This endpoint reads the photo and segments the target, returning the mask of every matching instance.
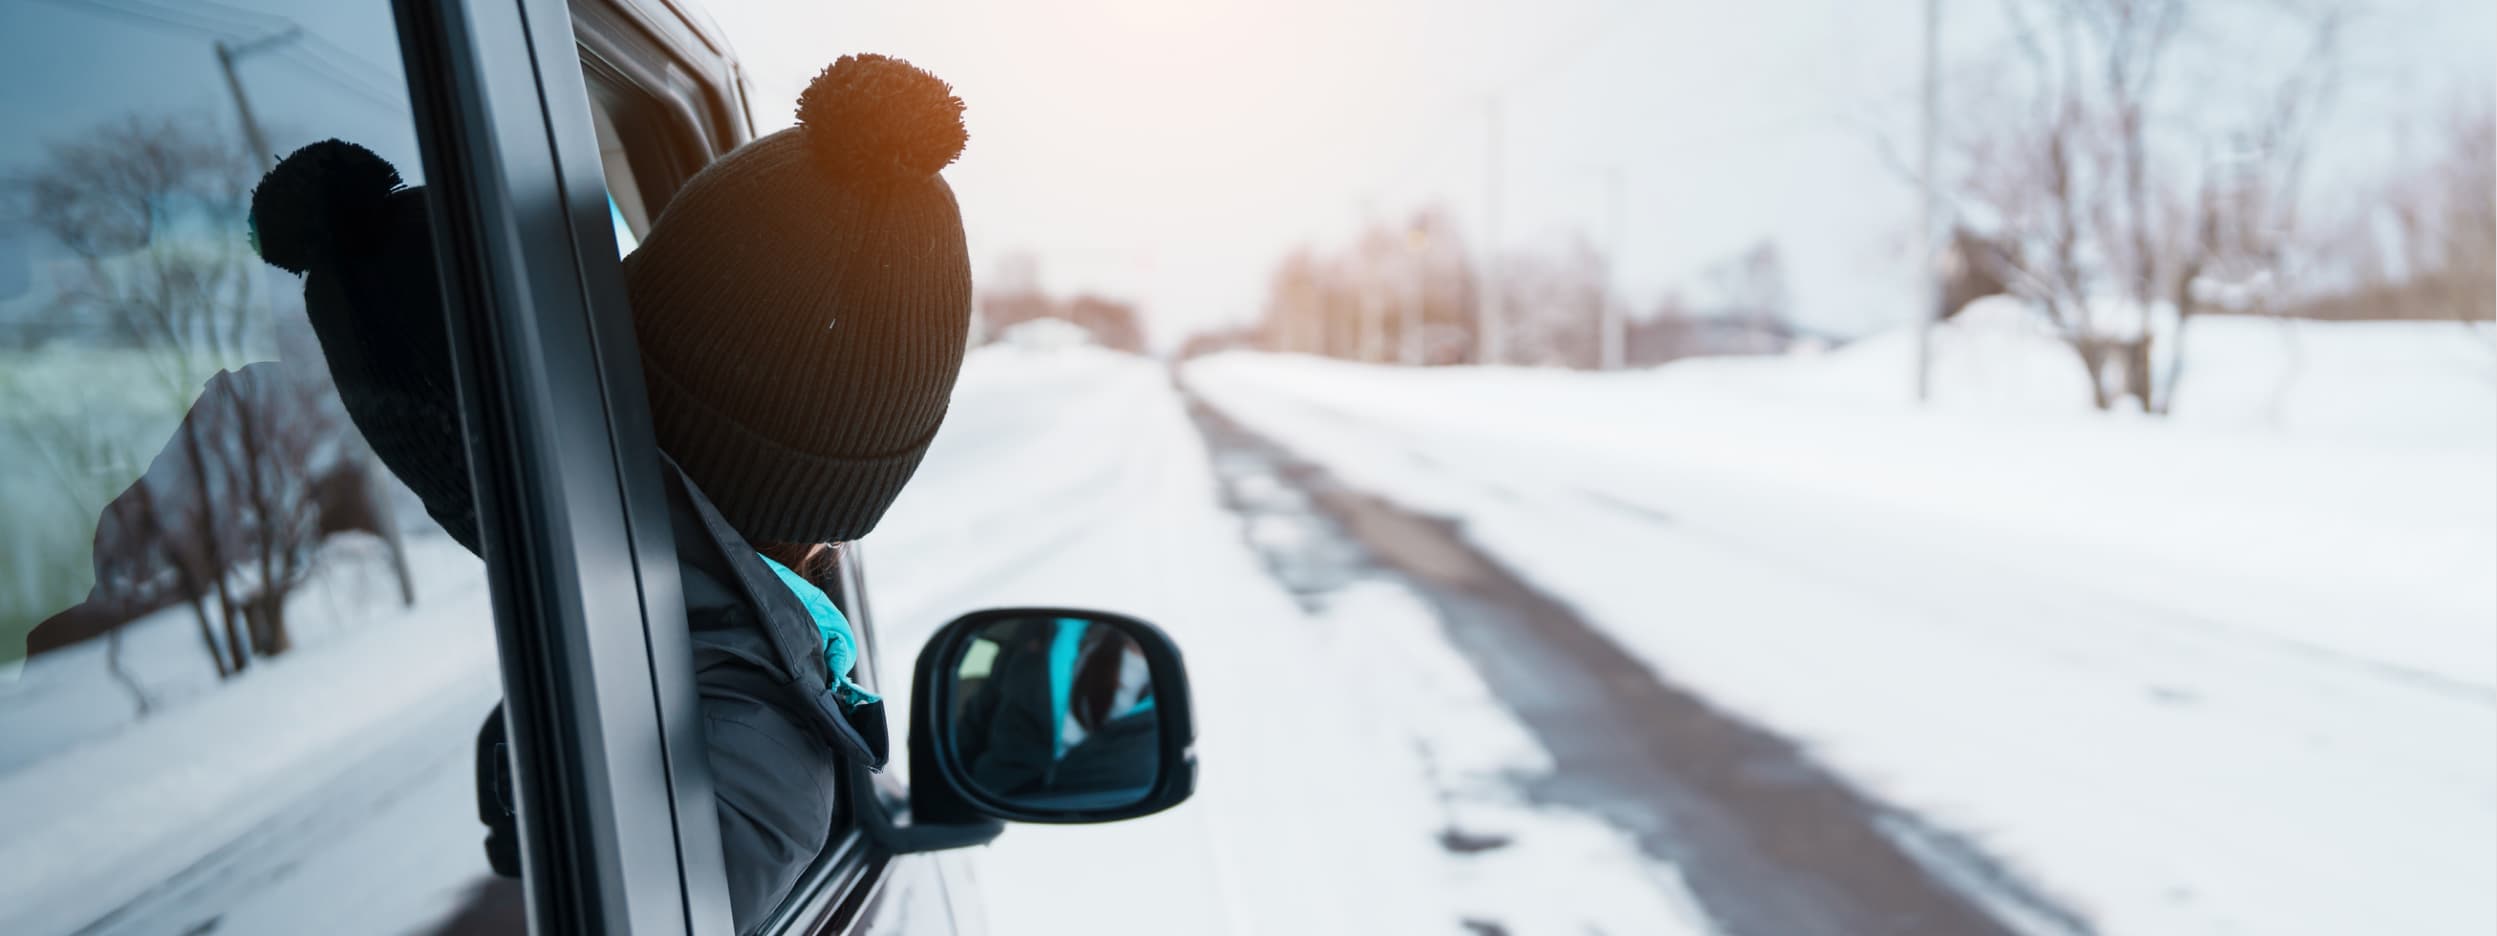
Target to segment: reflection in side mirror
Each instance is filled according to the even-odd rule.
[[[964,779],[986,798],[1023,808],[1072,811],[1119,809],[1140,802],[1151,791],[1159,771],[1159,711],[1148,664],[1138,641],[1117,626],[1073,617],[998,619],[970,635],[954,668],[950,739]]]
[[[983,816],[1024,821],[1094,822],[1128,818],[1164,809],[1185,799],[1193,789],[1192,732],[1184,669],[1169,638],[1145,622],[1101,612],[1054,609],[981,611],[946,626],[922,653],[914,711],[914,762],[928,756],[952,795],[941,796]],[[936,779],[915,766],[914,804],[923,799],[917,785]]]

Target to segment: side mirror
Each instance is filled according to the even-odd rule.
[[[916,667],[911,717],[912,813],[914,823],[976,823],[986,820],[1057,823],[1107,822],[1147,815],[1181,803],[1192,794],[1195,781],[1193,721],[1185,668],[1175,644],[1161,630],[1141,620],[1098,611],[1040,608],[977,611],[947,624],[923,648]]]

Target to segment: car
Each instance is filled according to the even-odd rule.
[[[721,33],[685,0],[259,0],[167,6],[136,0],[64,0],[0,12],[10,138],[0,149],[12,209],[0,221],[0,525],[0,646],[28,648],[0,685],[0,816],[14,831],[0,850],[0,932],[480,932],[729,934],[732,924],[668,506],[618,263],[687,178],[755,134],[742,68]],[[1019,608],[973,613],[935,630],[908,675],[907,774],[841,764],[837,826],[780,904],[745,933],[982,933],[976,886],[948,853],[995,838],[1007,822],[1101,822],[1167,809],[1190,796],[1195,770],[1185,668],[1169,639],[1145,621],[1087,609]],[[279,155],[329,137],[372,148],[424,190],[479,508],[484,562],[411,515],[424,508],[375,463],[344,416],[304,320],[298,281],[258,261],[250,187]],[[1053,744],[977,718],[1039,657],[1075,637],[1143,659],[1154,705],[1130,707],[1141,740],[1096,787],[1011,786],[979,765],[996,744]],[[890,696],[905,687],[879,644],[861,548],[846,543],[813,578],[852,623],[864,651],[857,682]],[[478,816],[500,800],[517,812],[518,888],[488,875]],[[509,743],[469,743],[499,689]]]

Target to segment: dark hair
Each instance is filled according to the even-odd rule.
[[[835,543],[757,543],[756,548],[759,553],[787,567],[806,580],[820,584],[832,580],[837,564]]]
[[[1090,730],[1097,729],[1109,720],[1119,684],[1126,649],[1132,645],[1132,639],[1112,628],[1096,624],[1094,630],[1099,632],[1078,668],[1070,688],[1070,707],[1080,723]]]

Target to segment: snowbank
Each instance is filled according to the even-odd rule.
[[[2093,406],[2086,375],[2076,355],[2041,316],[2004,297],[1977,301],[1933,332],[1934,362],[1931,390],[1935,405],[1952,411],[2074,415],[2090,412]],[[1787,357],[1689,358],[1649,373],[1658,379],[1710,394],[1736,394],[1813,404],[1894,409],[1916,403],[1915,364],[1920,337],[1912,330],[1881,333],[1828,351],[1806,349]]]
[[[2329,322],[2209,315],[2194,317],[2177,343],[2162,344],[2154,367],[2161,382],[2179,365],[2171,422],[2204,430],[2372,444],[2485,446],[2497,427],[2497,329],[2452,322]],[[1932,409],[2041,418],[2086,416],[2093,410],[2087,377],[2077,356],[2043,317],[2013,299],[1982,298],[1933,332]],[[1829,351],[1806,351],[1784,358],[1690,358],[1651,372],[1654,379],[1698,392],[1827,405],[1892,409],[1914,405],[1918,335],[1905,329],[1874,335]],[[2168,356],[2181,348],[2181,366]]]

